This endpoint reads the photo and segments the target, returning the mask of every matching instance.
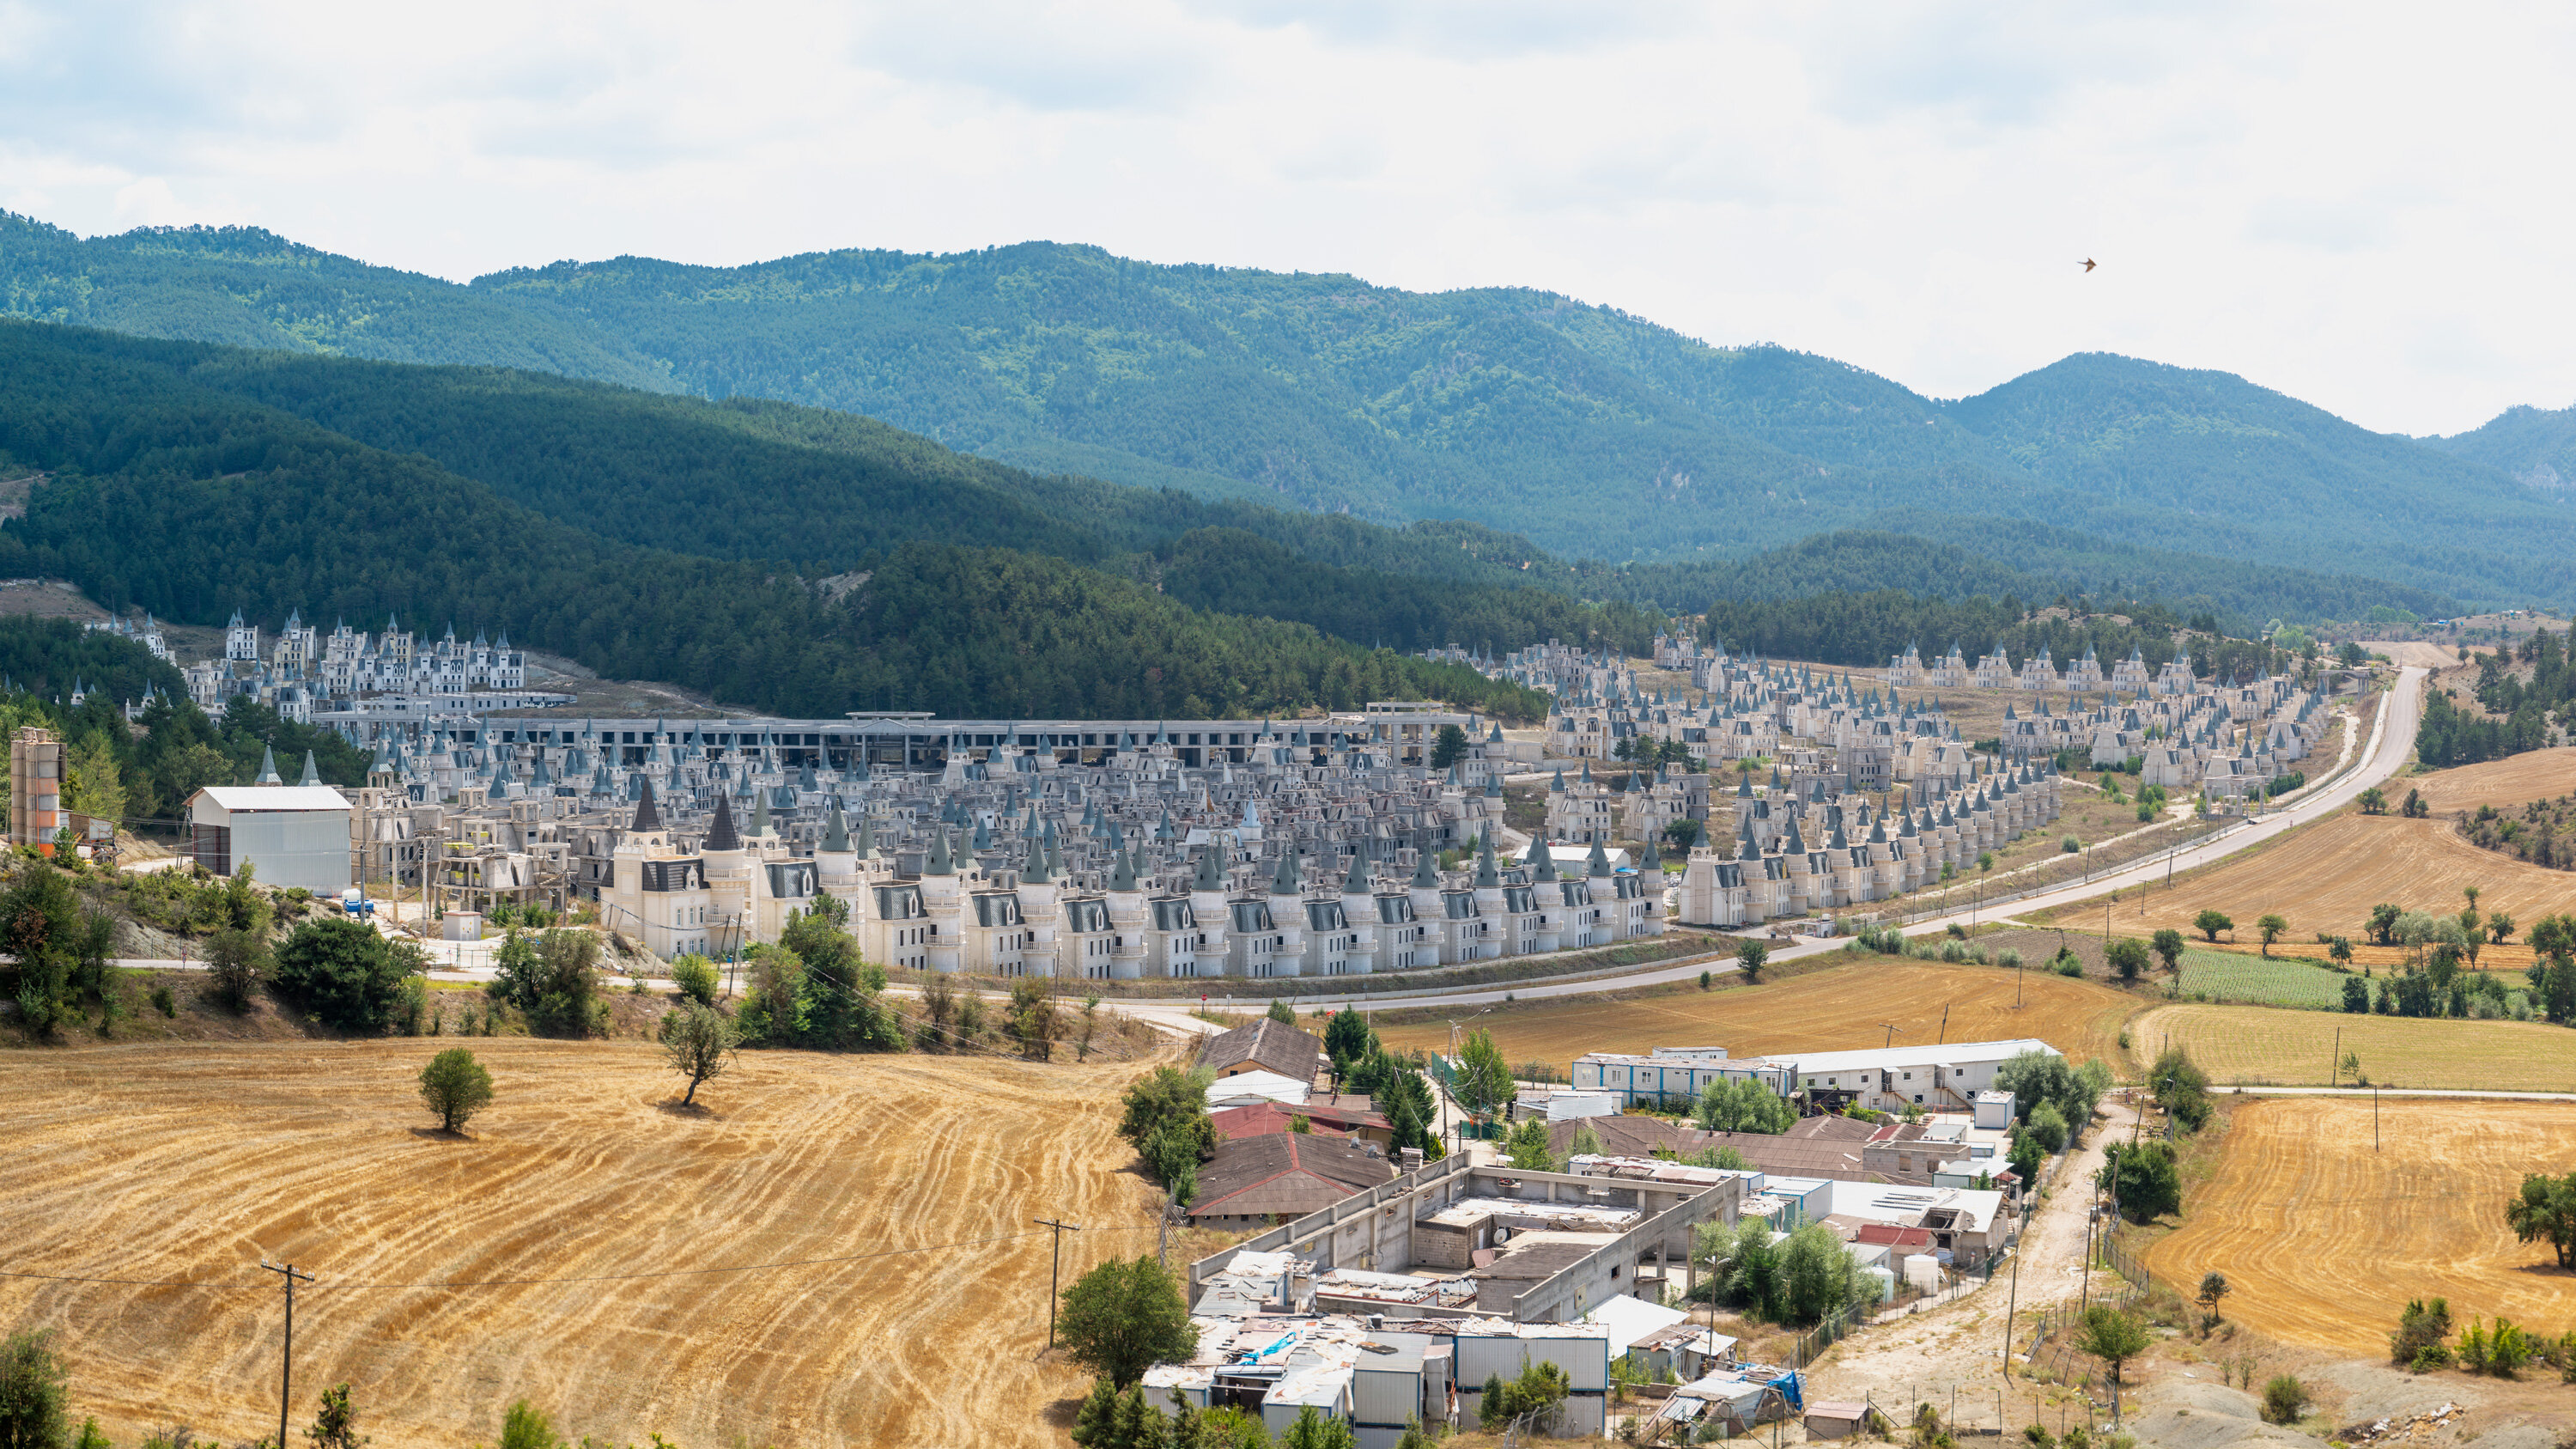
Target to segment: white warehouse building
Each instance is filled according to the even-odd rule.
[[[1802,1092],[1838,1098],[1868,1109],[1894,1112],[1911,1103],[1932,1111],[1972,1111],[1980,1094],[1990,1092],[2001,1065],[2028,1051],[2061,1056],[2057,1049],[2033,1038],[1736,1058],[1719,1047],[1658,1047],[1649,1054],[1589,1053],[1574,1060],[1571,1080],[1574,1090],[1613,1093],[1624,1106],[1685,1104],[1720,1079],[1751,1079],[1784,1096]]]
[[[351,884],[351,803],[328,785],[272,785],[202,787],[188,801],[192,858],[212,874],[228,876],[247,864],[261,884],[282,887],[300,886],[319,894],[337,895]]]

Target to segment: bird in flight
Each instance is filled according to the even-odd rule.
[[[2088,258],[2082,264],[2084,270],[2088,273],[2095,270],[2097,263],[2092,259]]]

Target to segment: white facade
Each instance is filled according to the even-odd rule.
[[[260,883],[278,887],[300,886],[318,893],[337,894],[351,884],[351,807],[346,798],[330,786],[203,787],[187,801],[195,861],[218,875],[231,875],[248,864]]]

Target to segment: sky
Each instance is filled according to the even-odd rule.
[[[1720,346],[1765,341],[1839,358],[1938,397],[1969,395],[2080,350],[2234,371],[2384,432],[2460,432],[2511,405],[2576,402],[2576,273],[2562,259],[2576,222],[2564,77],[2576,71],[2576,10],[2475,5],[2047,4],[1686,5],[1625,0],[1102,0],[1098,3],[884,4],[450,3],[433,6],[0,0],[0,206],[90,235],[160,224],[249,224],[365,260],[460,280],[508,266],[634,254],[721,265],[846,246],[946,252],[1033,239],[1091,243],[1142,259],[1340,273],[1413,290],[1520,284],[1620,308]]]

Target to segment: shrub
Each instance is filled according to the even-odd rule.
[[[495,997],[522,1012],[535,1032],[581,1038],[593,1034],[606,1014],[606,1004],[599,996],[596,965],[600,950],[600,937],[587,931],[550,930],[533,939],[514,928],[497,954],[498,970],[489,990]]]
[[[275,978],[278,988],[324,1023],[345,1031],[372,1032],[384,1030],[398,1002],[400,983],[412,964],[397,957],[390,942],[369,926],[343,917],[302,922],[275,954]]]
[[[689,953],[678,957],[672,964],[672,977],[676,988],[683,997],[702,1006],[712,1006],[719,983],[719,976],[713,963],[703,955]]]
[[[2307,1409],[2309,1400],[2302,1384],[2296,1377],[2284,1374],[2275,1376],[2267,1382],[2263,1394],[2263,1417],[2269,1422],[2280,1425],[2294,1425]]]
[[[247,930],[228,929],[217,931],[205,944],[209,980],[220,1003],[235,1013],[246,1012],[270,966],[270,954],[265,944]]]
[[[2067,835],[2061,838],[2061,852],[2067,854],[2079,854],[2083,848],[2083,844],[2076,836]]]
[[[167,1018],[175,1018],[175,1000],[167,984],[155,984],[150,994],[150,1000],[153,1006]]]
[[[2449,1352],[2441,1345],[2452,1329],[2446,1300],[2438,1297],[2428,1300],[2410,1300],[2401,1314],[2399,1325],[2391,1337],[2392,1363],[2420,1368],[2426,1351],[2439,1350],[2439,1365],[2449,1363]]]
[[[1999,953],[1996,964],[2007,969],[2020,969],[2024,964],[2024,959],[2019,951],[2013,948],[2006,948]]]

